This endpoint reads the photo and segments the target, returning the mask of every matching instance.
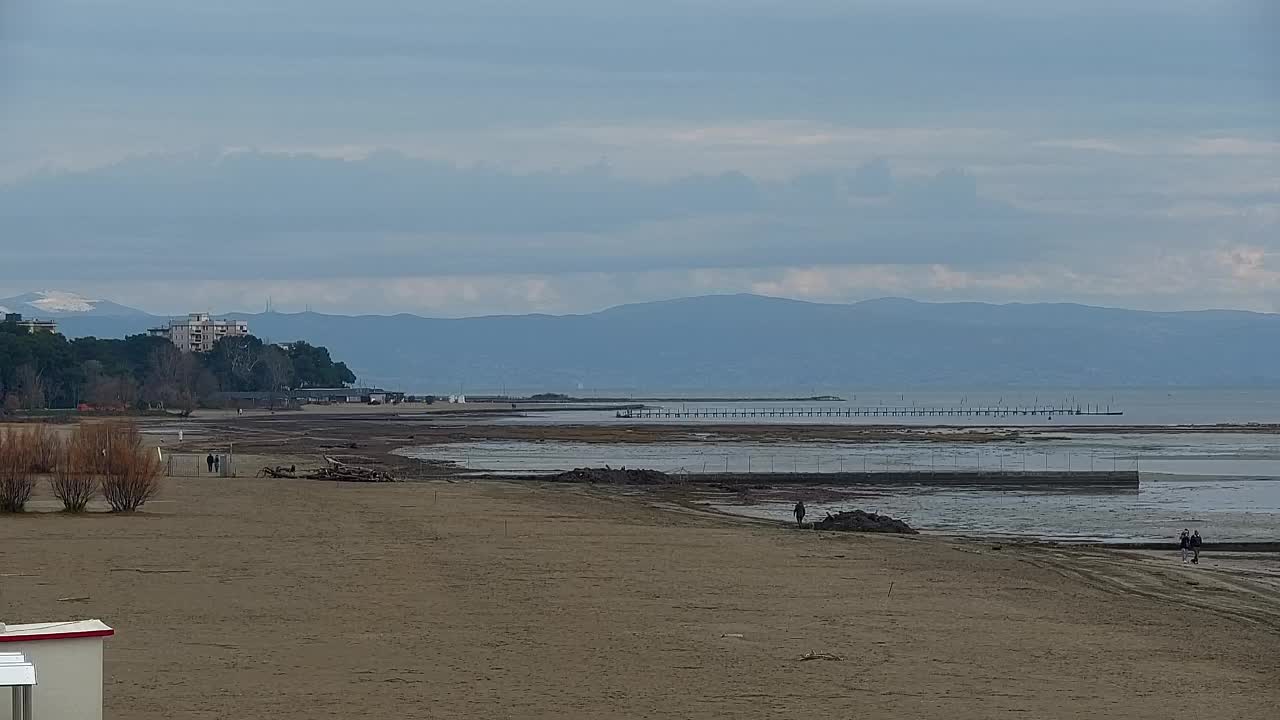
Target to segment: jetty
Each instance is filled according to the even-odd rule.
[[[946,468],[910,470],[815,472],[684,472],[670,473],[648,469],[606,468],[583,468],[551,474],[541,473],[518,476],[522,480],[576,483],[630,485],[688,485],[712,487],[734,491],[785,486],[886,488],[891,487],[922,487],[963,489],[1046,490],[1085,492],[1139,491],[1140,476],[1137,470],[1094,471],[1090,470],[974,470]]]
[[[737,407],[694,408],[680,407],[644,407],[617,410],[616,417],[622,419],[676,419],[723,418],[876,417],[989,417],[993,418],[1036,417],[1121,416],[1124,412],[1105,406],[1078,406],[1070,407],[1033,405],[1029,406],[939,407],[917,406],[861,406]]]
[[[861,486],[882,488],[907,486],[962,489],[987,488],[1036,490],[1115,491],[1138,491],[1140,473],[1135,470],[1104,471],[1014,470],[940,470],[897,470],[866,472],[836,472],[832,473],[802,472],[740,473],[728,472],[692,473],[677,477],[684,482],[729,487],[750,487],[756,484],[773,486],[790,485],[838,487]]]

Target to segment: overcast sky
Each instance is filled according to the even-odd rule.
[[[277,309],[446,315],[588,311],[624,302],[723,292],[748,292],[838,302],[890,295],[929,300],[1068,301],[1153,309],[1224,307],[1280,312],[1280,16],[1267,0],[645,0],[363,0],[219,0],[0,0],[0,297],[38,289],[71,290],[163,313],[260,309],[269,296]]]

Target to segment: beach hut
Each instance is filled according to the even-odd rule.
[[[11,625],[0,625],[0,653],[7,657],[19,653],[32,668],[30,678],[34,687],[29,690],[29,702],[25,707],[0,701],[0,720],[102,720],[103,658],[103,640],[115,633],[113,629],[98,620],[77,621]],[[0,667],[7,667],[1,660]]]
[[[33,699],[33,689],[36,683],[35,666],[21,653],[16,652],[6,653],[0,652],[0,687],[8,688],[12,694],[10,707],[12,717],[21,720],[31,720],[34,708]]]

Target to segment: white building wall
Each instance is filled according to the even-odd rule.
[[[216,320],[205,314],[191,314],[185,321],[171,321],[168,327],[168,337],[173,344],[185,352],[209,352],[216,342],[225,337],[245,336],[249,334],[248,322],[244,321]]]
[[[103,658],[103,637],[89,638],[37,640],[0,643],[0,650],[8,652],[22,652],[35,666],[37,684],[33,692],[33,718],[40,720],[102,720]],[[4,691],[0,691],[0,720],[13,720],[11,704]]]

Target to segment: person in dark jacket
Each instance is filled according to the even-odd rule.
[[[207,467],[209,474],[213,473],[214,464],[215,460],[211,452],[206,458]]]
[[[1192,550],[1193,556],[1191,562],[1194,564],[1198,564],[1199,556],[1202,543],[1202,539],[1197,529],[1192,535],[1189,541],[1190,549]]]
[[[806,509],[803,501],[797,501],[793,511],[798,527],[802,526],[803,520],[806,514]]]
[[[1190,533],[1188,529],[1184,529],[1180,536],[1180,552],[1182,563],[1188,563],[1188,555],[1190,548]]]

